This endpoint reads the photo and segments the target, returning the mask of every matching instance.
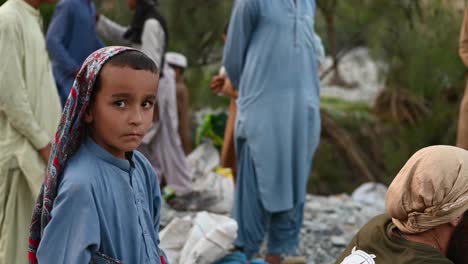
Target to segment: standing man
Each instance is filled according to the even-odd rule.
[[[0,65],[0,238],[0,263],[27,263],[28,228],[30,223],[32,210],[41,185],[44,179],[45,165],[48,161],[51,147],[50,142],[57,127],[60,116],[60,104],[42,31],[42,19],[38,9],[42,3],[52,3],[54,0],[9,0],[0,7],[0,57],[2,61]]]
[[[313,155],[319,142],[320,130],[318,61],[314,38],[314,26],[315,0],[301,0],[266,1],[261,0],[237,0],[231,17],[224,57],[224,65],[234,87],[239,89],[238,108],[235,132],[238,167],[234,214],[239,226],[237,238],[234,244],[250,258],[257,253],[266,234],[268,238],[268,252],[266,260],[272,264],[280,263],[282,254],[295,253],[298,246],[308,179],[311,168]]]
[[[174,69],[176,78],[176,93],[177,101],[178,125],[178,130],[181,140],[182,146],[186,155],[190,154],[193,149],[190,125],[190,112],[189,91],[186,85],[184,75],[185,70],[187,67],[187,61],[186,57],[182,54],[174,52],[167,52],[165,56],[167,62],[170,67]]]
[[[463,264],[468,263],[467,225],[468,219],[468,151],[452,146],[430,146],[417,151],[406,163],[394,178],[387,191],[385,205],[387,212],[374,218],[361,228],[338,259],[335,264],[372,263],[387,263],[410,264],[416,263],[433,264]]]
[[[75,76],[84,60],[94,51],[103,47],[103,44],[96,34],[96,15],[95,6],[92,0],[61,0],[56,7],[53,17],[46,36],[47,48],[52,56],[53,64],[53,71],[61,101],[63,107],[67,99],[73,83]]]
[[[465,93],[461,102],[459,116],[456,146],[468,150],[468,89],[468,82],[465,91]],[[466,67],[468,67],[468,9],[465,7],[463,22],[460,35],[459,46],[459,55]]]

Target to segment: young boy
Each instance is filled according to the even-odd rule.
[[[141,50],[152,59],[160,68],[163,74],[160,81],[157,104],[157,121],[150,132],[146,135],[143,143],[139,149],[150,160],[162,181],[175,192],[175,197],[168,200],[168,205],[177,210],[200,210],[209,206],[216,201],[215,197],[209,194],[199,192],[193,189],[192,177],[181,142],[178,132],[177,105],[175,72],[165,63],[164,54],[167,46],[168,34],[165,20],[159,11],[158,0],[128,0],[128,7],[135,11],[130,28],[125,28],[102,15],[99,16],[97,24],[97,32],[105,38],[121,45],[128,45]]]
[[[84,63],[76,78],[69,98],[66,104],[51,155],[45,182],[34,211],[31,227],[29,258],[31,263],[122,263],[165,263],[164,253],[159,247],[159,226],[161,197],[158,180],[150,164],[141,153],[134,151],[139,145],[153,118],[153,111],[159,78],[159,72],[154,62],[141,52],[129,48],[119,47],[107,47],[94,52]]]

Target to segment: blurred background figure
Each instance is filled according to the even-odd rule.
[[[267,237],[268,241],[266,261],[272,264],[279,264],[286,255],[297,253],[308,181],[314,155],[320,139],[320,86],[318,73],[319,59],[315,46],[315,1],[302,0],[269,2],[254,0],[236,0],[231,17],[226,45],[224,51],[224,64],[228,76],[234,87],[239,89],[235,134],[237,164],[236,195],[234,209],[234,216],[239,226],[236,240],[234,244],[250,258],[257,254],[263,240]]]
[[[0,7],[0,57],[2,61],[0,65],[0,263],[27,263],[29,226],[34,203],[44,179],[45,171],[49,158],[52,140],[60,118],[60,102],[52,73],[51,65],[47,52],[39,10],[39,6],[45,3],[53,3],[53,0],[9,0]]]
[[[47,47],[52,57],[54,78],[55,79],[63,108],[67,99],[75,77],[85,59],[94,51],[103,47],[104,45],[97,35],[96,30],[96,13],[95,6],[93,1],[73,0],[61,0],[57,5],[55,9],[54,14],[48,29],[46,39]]]
[[[190,119],[191,115],[190,106],[190,96],[189,92],[184,75],[186,69],[188,65],[187,62],[187,58],[183,54],[174,52],[166,52],[166,61],[171,68],[175,71],[176,81],[176,94],[177,102],[178,124],[178,129],[184,151],[186,155],[192,152],[193,148],[192,132]]]

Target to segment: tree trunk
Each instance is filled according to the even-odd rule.
[[[373,182],[377,182],[379,180],[377,178],[371,171],[365,160],[365,156],[359,146],[356,145],[349,134],[343,129],[325,112],[321,110],[321,117],[322,121],[323,133],[330,138],[331,138],[347,157],[348,161],[354,166],[355,166],[359,173],[365,177],[369,181]]]

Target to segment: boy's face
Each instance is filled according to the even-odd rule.
[[[136,149],[140,144],[144,135],[151,125],[153,116],[153,111],[156,98],[156,94],[159,78],[157,74],[144,70],[137,70],[126,67],[121,67],[110,65],[105,65],[100,73],[101,83],[100,89],[97,93],[94,102],[91,102],[90,107],[85,116],[85,121],[90,128],[91,136],[95,141],[99,145],[116,157],[121,158],[125,158],[125,152],[132,151]]]

